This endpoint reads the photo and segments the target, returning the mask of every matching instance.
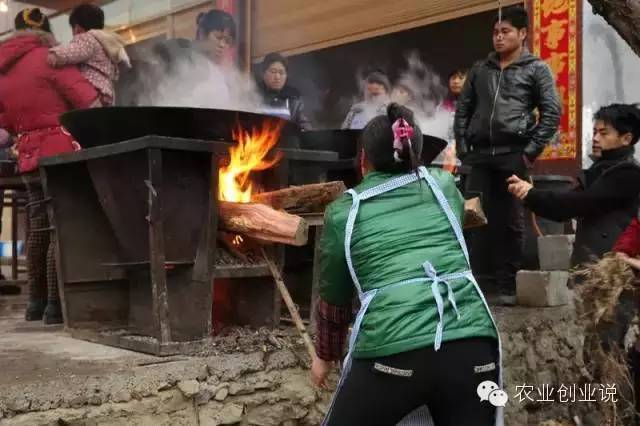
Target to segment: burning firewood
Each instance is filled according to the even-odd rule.
[[[297,246],[302,246],[307,243],[308,235],[308,225],[304,218],[274,209],[267,205],[255,203],[239,203],[220,201],[219,208],[220,228],[233,233],[240,234],[259,241],[280,243]]]
[[[342,181],[333,181],[335,182],[322,183],[291,187],[271,192],[256,193],[252,197],[252,201],[256,203],[267,204],[275,209],[298,213],[322,213],[330,203],[338,198],[346,191],[346,187]]]

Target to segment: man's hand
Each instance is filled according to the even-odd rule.
[[[529,192],[534,186],[530,183],[521,179],[515,175],[513,175],[507,179],[508,187],[508,191],[520,200],[524,200],[527,196]]]
[[[315,356],[312,361],[311,372],[312,379],[315,385],[323,389],[327,389],[328,387],[326,380],[331,369],[333,363],[323,360],[317,356]]]
[[[625,253],[617,252],[617,256],[630,266],[632,268],[636,270],[640,270],[640,259],[630,257]]]

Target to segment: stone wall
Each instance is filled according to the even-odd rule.
[[[58,377],[53,381],[11,386],[0,391],[0,425],[236,425],[318,425],[328,407],[330,393],[317,390],[310,382],[306,363],[298,349],[279,349],[265,345],[264,350],[202,357],[162,360],[156,363],[125,368],[107,375]],[[582,356],[583,334],[572,306],[552,308],[494,308],[503,341],[504,378],[509,399],[506,409],[505,425],[572,425],[575,415],[586,425],[599,423],[594,407],[586,403],[538,402],[528,401],[521,403],[516,399],[517,386],[530,385],[536,387],[547,385],[554,387],[576,385],[586,382]]]
[[[502,338],[504,374],[505,387],[510,398],[505,410],[505,425],[540,425],[547,421],[564,421],[564,424],[573,425],[577,416],[584,425],[600,425],[597,409],[593,404],[584,402],[562,402],[558,391],[562,386],[579,389],[589,382],[583,359],[584,330],[581,326],[573,305],[550,308],[493,308]],[[525,398],[521,403],[517,395],[522,386],[534,386],[531,398]],[[538,389],[545,393],[543,385],[547,385],[547,390],[554,390],[548,399],[555,402],[539,402],[543,398]]]
[[[237,424],[266,426],[271,425],[318,425],[330,398],[329,392],[320,392],[310,384],[307,370],[300,367],[299,358],[290,350],[279,350],[267,354],[262,352],[218,356],[157,364],[106,377],[75,380],[72,376],[55,384],[49,383],[25,389],[22,394],[11,390],[2,393],[15,395],[10,399],[3,397],[0,407],[0,425],[129,425],[195,425],[208,426]]]

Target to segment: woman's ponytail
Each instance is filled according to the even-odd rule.
[[[406,173],[417,169],[420,165],[423,139],[422,132],[416,124],[411,110],[392,102],[387,108],[386,114],[374,118],[366,125],[361,134],[360,140],[368,161],[375,170],[384,172],[397,173]]]
[[[413,121],[413,115],[410,110],[406,109],[395,103],[391,103],[387,110],[387,116],[391,125],[394,138],[393,142],[394,152],[394,162],[401,163],[410,166],[411,170],[415,170],[419,165],[418,155],[414,149],[412,139],[416,133],[413,125],[408,123]]]

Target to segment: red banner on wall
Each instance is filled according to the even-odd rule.
[[[580,14],[580,0],[529,0],[529,7],[532,18],[532,34],[531,41],[533,53],[546,61],[550,66],[556,78],[557,89],[562,103],[563,111],[559,133],[557,138],[551,142],[540,158],[544,160],[569,159],[576,159],[578,154],[581,141],[580,130],[581,107],[579,103],[580,97],[580,63],[579,40],[581,19]]]

